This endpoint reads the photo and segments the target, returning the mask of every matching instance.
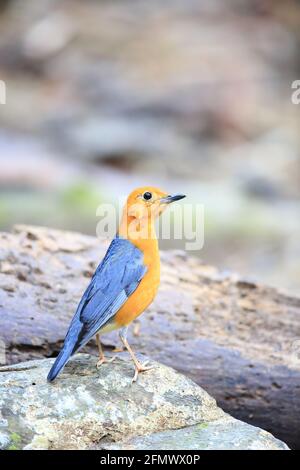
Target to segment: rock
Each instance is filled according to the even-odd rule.
[[[162,281],[159,295],[151,307],[140,318],[140,336],[132,334],[129,338],[134,348],[159,362],[174,368],[189,377],[215,397],[222,408],[237,418],[265,429],[284,441],[292,448],[300,448],[299,416],[300,412],[300,348],[299,344],[300,318],[300,300],[268,287],[241,279],[229,273],[220,272],[216,268],[202,264],[200,260],[178,252],[162,252]],[[2,325],[0,336],[0,364],[10,364],[32,359],[56,356],[61,346],[67,329],[81,295],[89,280],[95,267],[105,252],[108,242],[78,234],[37,227],[17,226],[12,234],[6,233],[0,234],[0,313]],[[111,349],[119,345],[117,334],[102,337],[105,346]],[[91,341],[83,352],[96,352],[95,342]]]
[[[269,433],[258,428],[247,424],[228,416],[208,423],[202,423],[192,426],[185,427],[181,429],[161,432],[141,437],[137,437],[124,442],[119,445],[107,446],[106,449],[129,450],[136,450],[140,449],[147,450],[235,450],[286,450],[287,446],[283,442],[276,439]]]
[[[95,366],[96,358],[89,355],[79,354],[71,360],[58,380],[53,384],[46,383],[46,375],[53,361],[49,359],[33,361],[0,368],[0,401],[1,405],[0,444],[2,449],[104,449],[108,448],[163,449],[200,449],[215,448],[238,449],[289,449],[286,445],[266,432],[241,422],[225,414],[216,404],[215,400],[190,380],[165,366],[155,363],[153,369],[141,375],[137,383],[132,384],[132,363],[124,352],[113,364],[104,365],[99,371]]]

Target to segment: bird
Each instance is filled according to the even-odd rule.
[[[99,352],[98,369],[103,363],[111,362],[114,358],[107,359],[104,354],[100,339],[100,335],[119,329],[119,335],[123,345],[130,355],[134,365],[134,374],[132,382],[136,382],[139,373],[152,369],[146,363],[142,364],[136,356],[127,340],[127,333],[130,323],[145,311],[153,301],[157,294],[160,282],[160,256],[155,227],[155,221],[171,203],[180,200],[187,196],[180,194],[171,195],[155,187],[149,186],[136,189],[128,196],[120,220],[119,228],[104,257],[96,269],[79,303],[66,335],[63,346],[49,372],[47,379],[51,383],[58,375],[72,356],[95,336]]]

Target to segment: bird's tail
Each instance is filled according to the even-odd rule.
[[[72,352],[69,347],[64,346],[57,357],[53,365],[48,374],[47,379],[48,382],[52,382],[54,380],[64,367],[68,361],[72,354]]]

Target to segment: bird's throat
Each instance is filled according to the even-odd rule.
[[[158,243],[153,219],[147,218],[138,219],[131,216],[123,216],[119,228],[118,234],[123,238],[127,239],[142,251],[151,253],[156,254],[158,251]]]

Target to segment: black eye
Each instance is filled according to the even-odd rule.
[[[147,200],[148,201],[152,199],[152,193],[150,192],[145,192],[143,196],[144,200]]]

